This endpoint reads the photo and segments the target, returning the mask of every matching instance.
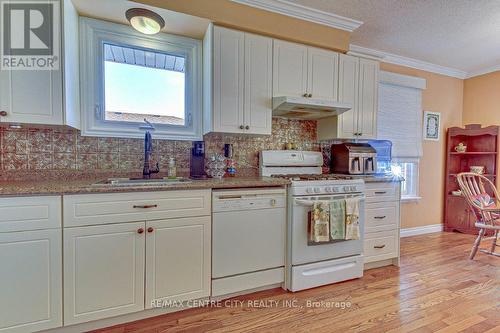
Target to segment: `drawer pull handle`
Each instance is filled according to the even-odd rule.
[[[148,209],[152,208],[156,208],[159,206],[156,204],[152,204],[154,205],[134,205],[133,208]]]
[[[143,228],[139,228],[137,231],[138,234],[140,234],[144,233],[144,229]]]
[[[385,247],[385,244],[381,245],[375,245],[374,248],[379,249],[381,249]]]
[[[385,216],[376,216],[373,218],[378,219],[384,219],[387,217]]]
[[[154,230],[154,228],[153,227],[149,227],[147,230],[148,233],[152,233]]]
[[[375,191],[377,192],[373,192],[378,195],[381,194],[385,194],[388,192],[384,191]]]

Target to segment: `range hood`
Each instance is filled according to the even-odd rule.
[[[303,97],[279,96],[281,97],[273,97],[273,116],[301,119],[317,119],[339,115],[351,109],[352,105],[348,103],[337,102],[326,100]]]

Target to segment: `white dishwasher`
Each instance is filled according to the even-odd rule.
[[[234,294],[245,290],[260,289],[267,286],[274,287],[284,282],[285,247],[286,227],[286,190],[282,188],[269,188],[254,189],[222,190],[213,190],[212,195],[213,212],[212,239],[212,296],[218,296]]]

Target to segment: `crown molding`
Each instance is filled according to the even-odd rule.
[[[412,68],[461,79],[465,79],[468,75],[468,73],[457,69],[439,65],[434,64],[416,59],[397,55],[373,49],[367,48],[352,44],[350,44],[350,52],[358,54],[366,54],[367,56],[379,58],[381,62],[399,65]]]
[[[319,10],[305,6],[289,2],[285,0],[231,0],[233,2],[272,12],[323,25],[351,32],[353,31],[363,24],[363,22]]]
[[[466,78],[470,78],[486,74],[498,71],[500,71],[500,64],[490,67],[484,68],[479,70],[468,72]]]

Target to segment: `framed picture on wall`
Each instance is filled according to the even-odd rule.
[[[424,124],[423,128],[424,132],[423,135],[425,140],[439,141],[440,139],[440,114],[439,112],[435,112],[425,111],[424,114]]]

